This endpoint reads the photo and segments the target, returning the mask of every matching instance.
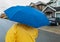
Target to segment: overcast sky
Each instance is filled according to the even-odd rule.
[[[0,12],[5,10],[6,8],[17,5],[24,5],[22,6],[28,5],[32,2],[35,2],[33,3],[40,1],[45,2],[46,3],[50,1],[48,0],[0,0]]]
[[[32,2],[35,2],[33,3],[40,1],[47,3],[49,0],[7,0],[7,1],[11,6],[11,4],[14,5],[28,5]]]

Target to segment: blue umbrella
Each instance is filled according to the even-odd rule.
[[[46,17],[44,13],[36,9],[29,6],[14,6],[12,7],[11,7],[4,11],[6,15],[7,15],[10,20],[24,24],[29,25],[27,26],[31,26],[37,28],[43,26],[45,26],[49,24],[48,18]]]

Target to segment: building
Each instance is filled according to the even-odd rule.
[[[49,6],[46,6],[43,10],[44,13],[46,14],[48,18],[55,17],[59,17],[60,19],[60,7],[54,7],[47,5]]]
[[[40,1],[35,3],[31,3],[30,6],[31,6],[38,9],[46,14],[48,18],[53,17],[59,17],[60,19],[60,0],[51,0],[47,3],[44,3]]]
[[[49,0],[51,1],[47,3],[47,5],[42,11],[46,14],[48,18],[55,17],[59,17],[60,19],[60,0]]]
[[[49,5],[55,7],[60,7],[60,0],[51,0],[49,1],[53,3],[51,4]]]
[[[29,6],[31,6],[38,9],[38,10],[42,11],[46,6],[46,4],[40,1],[38,2],[29,4],[31,5]]]

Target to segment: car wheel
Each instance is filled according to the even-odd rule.
[[[57,21],[56,25],[58,26],[59,24]]]

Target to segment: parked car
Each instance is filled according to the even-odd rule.
[[[49,18],[50,25],[57,26],[59,25],[59,21],[58,23],[59,19],[55,18]]]

